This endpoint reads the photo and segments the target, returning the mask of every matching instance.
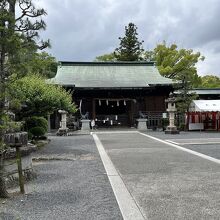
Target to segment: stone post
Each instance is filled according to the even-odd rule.
[[[16,146],[16,158],[18,170],[19,182],[20,191],[23,195],[25,193],[24,184],[24,177],[22,171],[22,165],[21,158],[20,147],[22,146]]]
[[[5,134],[4,137],[4,142],[8,145],[13,148],[16,148],[16,159],[18,170],[19,181],[20,191],[23,195],[25,193],[24,184],[24,180],[22,168],[22,163],[21,158],[20,147],[27,145],[28,141],[28,136],[27,132],[16,132],[14,133]]]
[[[51,131],[51,127],[50,116],[48,113],[47,117],[48,123],[48,133],[52,132]]]

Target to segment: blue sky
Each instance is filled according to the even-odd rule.
[[[185,48],[192,49],[199,52],[206,57],[205,61],[198,63],[198,71],[199,75],[211,74],[220,76],[220,70],[219,66],[220,60],[220,24],[219,20],[220,0],[205,0],[201,1],[197,0],[179,0],[177,1],[171,0],[92,0],[34,0],[35,5],[43,7],[48,14],[44,19],[47,24],[47,30],[41,33],[42,38],[50,38],[53,47],[48,51],[59,60],[66,61],[93,61],[96,56],[111,52],[119,45],[118,37],[124,36],[124,27],[130,22],[134,23],[138,26],[139,39],[144,41],[144,49],[149,50],[165,40],[168,44],[175,43],[181,48]]]

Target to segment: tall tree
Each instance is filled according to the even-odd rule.
[[[23,76],[27,74],[37,74],[47,78],[51,78],[55,76],[56,75],[58,63],[55,58],[49,54],[45,52],[38,52],[25,50],[24,52],[20,52],[20,60],[21,60],[20,64],[16,66],[16,72],[21,76]]]
[[[144,50],[143,51],[142,45],[143,41],[139,41],[138,38],[137,27],[135,24],[131,23],[129,23],[128,26],[125,26],[125,36],[121,38],[120,36],[119,38],[120,42],[120,46],[119,47],[115,49],[114,53],[116,60],[121,61],[137,61],[142,60],[142,58],[141,56]]]
[[[0,3],[0,154],[1,158],[0,163],[0,170],[2,168],[2,153],[4,148],[3,139],[4,134],[5,130],[5,116],[6,118],[5,109],[5,93],[8,86],[8,83],[11,75],[16,72],[17,65],[20,64],[19,55],[22,49],[33,48],[38,49],[42,49],[49,46],[49,41],[38,41],[39,39],[38,30],[44,30],[46,26],[45,22],[41,18],[42,15],[46,15],[45,9],[37,9],[32,2],[32,0],[1,0]],[[0,196],[4,197],[8,196],[5,188],[4,179],[1,170],[0,171]]]
[[[173,44],[168,47],[165,42],[158,45],[153,51],[149,51],[145,52],[145,60],[151,60],[155,61],[159,71],[161,75],[166,76],[164,77],[170,78],[178,82],[177,85],[180,92],[178,96],[179,101],[177,106],[180,112],[184,112],[187,110],[191,100],[195,98],[194,94],[189,95],[189,90],[193,88],[198,86],[200,82],[200,78],[197,73],[196,65],[200,60],[204,60],[204,58],[199,52],[195,53],[192,49],[178,49],[177,45]]]
[[[206,75],[201,77],[201,82],[198,86],[198,88],[220,88],[220,78],[218,76],[210,75]]]
[[[24,117],[37,116],[42,116],[46,117],[48,114],[52,114],[55,111],[59,109],[63,109],[71,113],[76,112],[76,106],[72,102],[72,94],[68,92],[60,86],[46,83],[44,78],[36,74],[33,75],[29,75],[21,78],[11,83],[9,88],[11,97],[15,100],[17,99],[19,103],[20,102],[24,103],[26,107],[19,111],[18,115],[23,119]]]

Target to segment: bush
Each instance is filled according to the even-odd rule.
[[[29,130],[28,135],[28,140],[32,140],[33,136],[33,135]]]
[[[46,132],[44,128],[42,127],[34,127],[29,130],[29,131],[33,136],[38,138],[39,140],[39,137],[44,136]]]
[[[29,130],[35,127],[40,127],[44,128],[45,132],[47,132],[48,124],[47,120],[43,117],[40,117],[35,116],[28,118],[26,121],[26,129]]]
[[[179,126],[179,130],[182,131],[184,131],[186,129],[186,125],[183,123],[182,122]]]
[[[163,130],[167,129],[166,128],[169,124],[169,119],[167,118],[162,118],[162,121],[161,122]]]

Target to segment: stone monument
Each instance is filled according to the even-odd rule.
[[[178,132],[176,125],[175,127],[175,114],[177,110],[175,105],[176,101],[176,99],[173,94],[172,92],[167,99],[164,101],[169,104],[168,105],[167,111],[169,115],[169,124],[166,129],[165,132],[165,134],[179,134],[179,130]]]

